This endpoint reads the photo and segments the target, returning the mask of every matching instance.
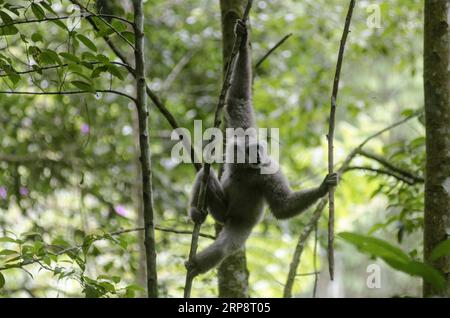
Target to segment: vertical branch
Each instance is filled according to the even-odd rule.
[[[329,122],[329,131],[327,136],[328,142],[328,169],[329,173],[333,173],[334,159],[333,151],[334,149],[334,141],[333,143],[334,135],[335,121],[336,103],[338,95],[340,75],[341,71],[346,42],[349,31],[352,15],[356,0],[351,0],[350,3],[341,40],[333,86],[331,101],[331,106]],[[329,192],[329,212],[328,235],[328,255],[330,278],[334,280],[334,216],[335,212],[334,199],[334,187]]]
[[[317,292],[319,273],[317,267],[317,258],[318,238],[318,221],[315,225],[314,232],[315,230],[314,240],[313,259],[314,273],[314,277],[313,294],[313,298],[316,298],[317,294]]]
[[[155,298],[158,296],[157,287],[156,252],[153,204],[152,187],[151,157],[150,153],[148,127],[148,115],[145,74],[144,45],[144,38],[143,27],[144,23],[143,6],[142,0],[133,0],[134,14],[135,52],[136,95],[137,93],[136,103],[139,126],[139,131],[140,161],[142,177],[143,209],[145,236],[144,241],[146,256],[147,286],[148,297]]]
[[[214,128],[219,128],[221,124],[221,114],[224,107],[226,98],[231,82],[232,72],[235,60],[242,42],[242,36],[237,33],[233,46],[232,52],[228,61],[223,84],[219,98],[218,104],[215,112],[214,123]],[[206,204],[207,182],[209,178],[211,166],[209,163],[204,163],[204,172],[199,192],[197,207],[198,210],[206,214]],[[189,257],[189,262],[193,262],[195,257],[198,245],[198,240],[201,224],[197,222],[194,226],[191,243]],[[192,284],[194,277],[191,271],[187,271],[184,293],[184,298],[189,298],[191,293]],[[247,6],[242,19],[245,23],[248,19],[253,0],[248,0]]]

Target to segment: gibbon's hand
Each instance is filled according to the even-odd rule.
[[[194,277],[198,275],[200,275],[199,274],[196,263],[194,262],[187,261],[183,264],[185,264],[185,267],[190,274]]]
[[[235,33],[238,35],[242,36],[242,38],[243,38],[247,37],[248,33],[246,22],[242,20],[237,20],[237,22],[235,28]]]
[[[199,210],[195,207],[191,207],[190,210],[190,216],[192,220],[195,224],[203,224],[206,219],[207,215],[208,214]]]
[[[320,187],[320,189],[323,193],[327,193],[331,187],[335,187],[338,183],[338,174],[336,173],[331,173],[326,176]]]

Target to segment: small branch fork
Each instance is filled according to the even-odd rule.
[[[351,0],[350,3],[341,40],[340,45],[336,68],[331,99],[331,106],[329,122],[329,130],[327,135],[328,143],[328,172],[333,174],[334,160],[334,154],[333,156],[334,144],[333,140],[334,138],[335,119],[336,107],[336,103],[338,95],[340,76],[344,54],[346,42],[351,22],[353,12],[356,0]],[[331,188],[329,192],[329,212],[328,235],[328,251],[329,271],[331,280],[334,280],[334,216],[335,212],[334,199],[334,188]]]
[[[242,37],[240,34],[236,34],[236,36],[231,54],[228,61],[222,88],[217,107],[215,112],[214,125],[215,129],[219,127],[221,123],[221,114],[225,104],[226,95],[231,84],[231,80],[234,63],[240,47],[242,43]],[[206,214],[206,204],[207,182],[209,178],[211,166],[209,163],[204,163],[204,173],[200,187],[197,205],[197,209]],[[195,257],[198,245],[198,240],[201,224],[199,223],[195,223],[193,231],[188,263],[192,263]],[[184,293],[184,298],[190,298],[194,275],[189,269],[187,272]],[[252,4],[253,0],[248,0],[247,5],[242,20],[245,24],[247,22]]]

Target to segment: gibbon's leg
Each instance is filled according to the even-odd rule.
[[[319,187],[305,190],[297,192],[293,192],[290,188],[287,179],[281,171],[280,169],[278,172],[272,175],[266,175],[264,179],[263,189],[265,198],[274,216],[279,219],[287,219],[295,216],[306,210],[320,198],[324,196],[328,193],[330,187],[337,185],[338,177],[336,173],[327,175],[322,183]]]
[[[210,171],[210,172],[206,197],[209,211],[215,220],[224,224],[227,210],[227,205],[223,189],[220,183],[213,170]],[[191,196],[190,205],[190,209],[189,213],[192,220],[196,223],[203,223],[205,219],[206,215],[197,210],[197,203],[199,195],[200,188],[202,180],[204,173],[202,168],[197,174],[194,183]]]
[[[251,232],[253,226],[243,224],[240,222],[227,221],[215,242],[198,254],[196,256],[193,264],[187,264],[188,269],[191,270],[194,276],[206,272],[220,264],[224,259],[243,247]]]

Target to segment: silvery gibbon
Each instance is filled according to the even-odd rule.
[[[295,216],[304,211],[319,199],[327,194],[330,187],[336,186],[338,177],[335,173],[327,175],[319,187],[296,192],[291,190],[287,179],[280,168],[275,173],[267,174],[260,173],[265,164],[279,165],[267,154],[265,147],[258,143],[247,139],[238,138],[234,140],[227,140],[225,155],[225,162],[222,176],[220,181],[211,169],[207,187],[207,207],[210,213],[216,221],[223,224],[223,228],[214,243],[196,255],[194,262],[186,262],[186,267],[194,276],[208,271],[216,266],[227,257],[243,247],[253,228],[262,219],[265,202],[269,205],[270,210],[277,219],[287,219]],[[243,129],[256,128],[255,117],[252,102],[252,70],[250,44],[246,24],[242,21],[237,21],[235,32],[240,32],[243,39],[234,68],[231,85],[226,98],[225,115],[225,123],[228,128]],[[206,215],[196,208],[203,173],[201,169],[197,174],[193,187],[191,196],[189,214],[192,220],[197,223],[203,223]],[[241,151],[249,154],[256,147],[257,159],[250,163],[249,156],[245,157],[245,162],[237,163],[229,157]]]

